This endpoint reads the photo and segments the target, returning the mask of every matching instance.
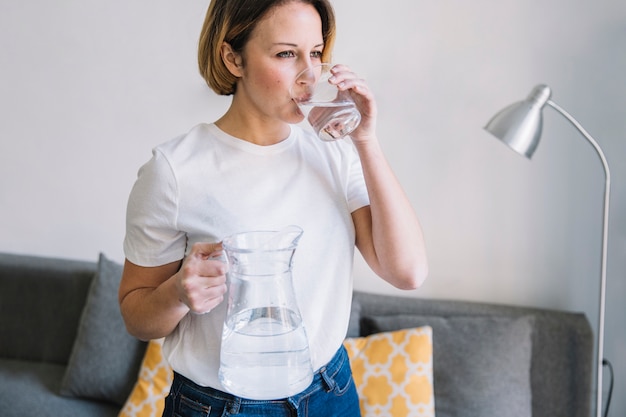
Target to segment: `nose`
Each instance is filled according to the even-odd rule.
[[[313,65],[308,64],[305,68],[301,70],[297,76],[296,81],[297,84],[306,85],[314,84],[317,78],[314,69]]]

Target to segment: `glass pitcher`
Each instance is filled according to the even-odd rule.
[[[240,397],[258,400],[286,398],[302,391],[311,384],[313,376],[308,341],[296,301],[292,281],[292,259],[303,230],[296,226],[290,226],[281,231],[261,231],[238,233],[223,240],[223,247],[229,266],[229,289],[227,314],[223,329],[220,362],[219,378],[225,390]]]

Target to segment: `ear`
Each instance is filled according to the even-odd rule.
[[[243,60],[240,54],[234,51],[229,43],[223,41],[220,51],[222,59],[225,65],[231,74],[238,78],[243,75]]]

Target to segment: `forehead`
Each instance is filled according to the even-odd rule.
[[[319,43],[322,41],[322,25],[320,16],[318,12],[312,5],[296,1],[291,1],[274,7],[257,23],[251,35],[251,40],[256,39],[263,42],[284,42],[300,44],[309,40]]]

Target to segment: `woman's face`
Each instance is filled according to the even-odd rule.
[[[297,1],[293,1],[273,9],[257,24],[244,48],[242,55],[243,66],[242,75],[237,84],[236,97],[240,103],[245,103],[248,111],[256,112],[260,117],[277,119],[283,122],[294,123],[301,121],[303,117],[290,97],[289,90],[298,73],[309,66],[320,63],[324,45],[323,41],[321,19],[314,7]]]

